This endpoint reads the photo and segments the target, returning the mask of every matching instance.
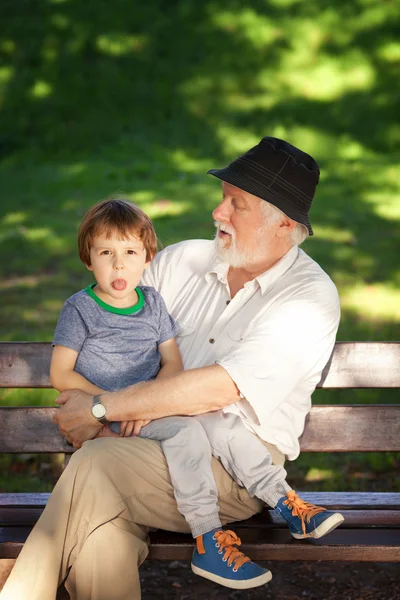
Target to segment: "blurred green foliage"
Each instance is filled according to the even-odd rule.
[[[149,0],[145,3],[65,0],[4,0],[0,5],[0,207],[1,293],[0,327],[2,340],[50,340],[63,300],[91,280],[76,254],[77,225],[90,204],[121,190],[144,208],[154,220],[162,245],[193,237],[213,237],[211,212],[221,195],[217,181],[204,175],[208,168],[222,166],[266,135],[281,136],[315,156],[321,166],[321,180],[311,215],[316,235],[303,246],[330,274],[340,290],[343,314],[338,340],[395,340],[400,338],[400,178],[399,159],[400,127],[398,116],[400,101],[400,4],[395,0],[333,0],[255,0],[249,3],[232,0]],[[396,401],[396,393],[354,392],[315,393],[315,402]],[[2,394],[5,403],[51,403],[55,394],[22,391]],[[302,457],[298,464],[305,469],[316,458]],[[385,463],[389,472],[393,467],[389,459]]]

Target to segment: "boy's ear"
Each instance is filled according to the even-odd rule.
[[[86,268],[90,271],[93,271],[93,267],[91,265],[85,264]]]
[[[144,269],[147,269],[151,263],[152,261],[150,260],[146,262],[144,266]]]

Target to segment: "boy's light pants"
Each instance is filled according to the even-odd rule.
[[[251,496],[256,496],[272,507],[291,489],[286,482],[286,471],[282,465],[273,465],[271,454],[259,438],[247,429],[240,418],[235,414],[216,411],[192,417],[168,417],[155,420],[141,430],[140,436],[159,441],[166,458],[179,511],[183,514],[191,529],[192,535],[196,537],[221,526],[218,502],[218,492],[211,466],[212,455],[219,459],[226,470],[239,485],[246,488]]]
[[[159,443],[151,440],[136,438],[104,438],[87,442],[72,457],[70,463],[57,484],[41,517],[31,533],[0,596],[0,600],[55,600],[57,587],[68,575],[65,584],[72,600],[139,600],[141,595],[138,568],[148,554],[148,528],[152,527],[189,533],[188,524],[178,510],[165,459]],[[251,498],[244,488],[240,488],[218,461],[212,458],[212,469],[217,486],[221,521],[225,523],[246,519],[262,509],[263,503],[256,498]],[[275,464],[283,464],[285,458],[271,445],[269,449]]]

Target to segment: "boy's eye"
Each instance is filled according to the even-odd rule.
[[[133,250],[127,250],[127,252],[129,255],[133,255],[137,253]]]
[[[111,253],[109,250],[103,250],[101,253],[101,255],[107,255]]]

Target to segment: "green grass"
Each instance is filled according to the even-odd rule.
[[[90,282],[90,275],[79,262],[76,250],[76,229],[88,206],[114,192],[123,191],[144,208],[154,220],[162,245],[193,237],[212,238],[213,228],[210,213],[220,197],[218,181],[204,175],[209,168],[223,165],[266,135],[282,136],[315,156],[321,164],[321,181],[311,216],[316,235],[303,248],[326,269],[338,286],[343,310],[338,340],[398,340],[400,336],[400,168],[398,108],[400,104],[400,5],[394,0],[378,3],[373,0],[336,1],[260,0],[245,4],[238,1],[150,0],[146,3],[64,0],[46,0],[42,2],[4,0],[0,7],[0,203],[1,295],[0,327],[2,340],[50,340],[64,299]],[[369,474],[393,487],[396,457],[375,458],[303,456],[289,468],[302,487],[330,485],[342,490],[358,483],[345,473],[365,473],[365,485],[372,485]],[[396,392],[316,392],[314,402],[396,402]],[[1,401],[8,404],[53,403],[53,392],[3,392]],[[15,489],[17,479],[10,471],[0,482],[0,488]],[[26,470],[34,485],[41,485],[40,470]],[[9,458],[1,463],[3,473],[11,470]]]

